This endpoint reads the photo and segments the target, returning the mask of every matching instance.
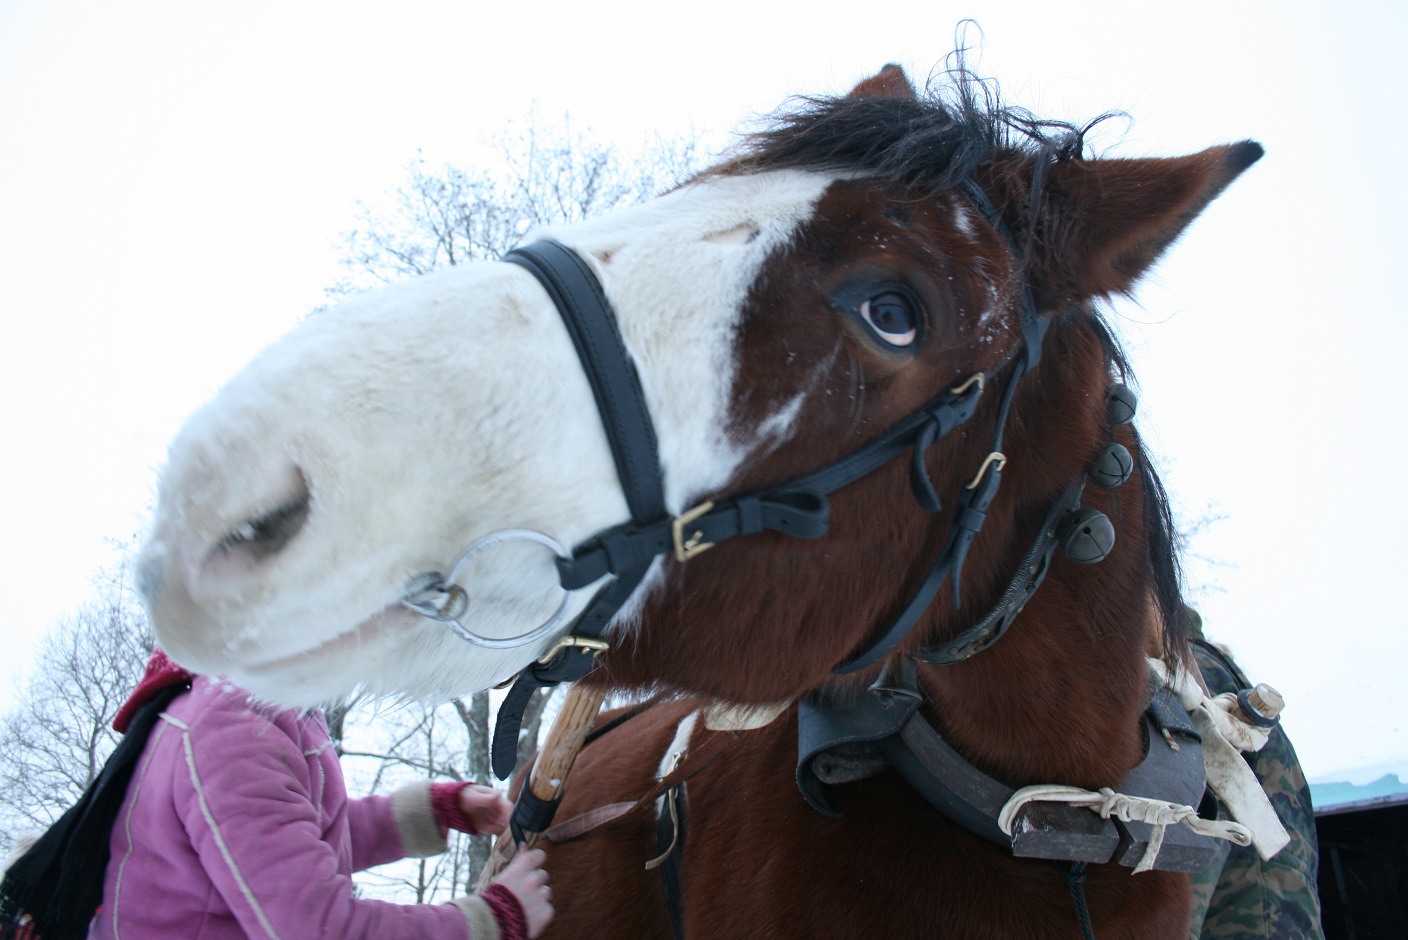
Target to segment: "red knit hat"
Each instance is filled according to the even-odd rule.
[[[161,691],[176,685],[188,683],[195,675],[171,661],[161,649],[155,648],[147,665],[143,679],[115,715],[111,726],[120,733],[125,733],[135,713]]]

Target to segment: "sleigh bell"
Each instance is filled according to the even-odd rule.
[[[1109,518],[1102,512],[1089,508],[1075,510],[1065,520],[1058,531],[1058,541],[1066,555],[1073,561],[1082,564],[1095,564],[1104,560],[1112,550],[1115,542],[1115,530]]]

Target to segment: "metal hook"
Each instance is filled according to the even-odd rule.
[[[474,632],[461,621],[468,608],[469,596],[467,590],[455,583],[471,559],[492,547],[512,541],[528,541],[545,546],[559,558],[571,558],[570,552],[559,542],[546,534],[527,529],[505,529],[490,534],[473,543],[458,559],[445,578],[424,575],[412,580],[416,587],[401,598],[400,604],[430,619],[446,623],[458,637],[480,648],[496,650],[513,649],[535,643],[559,628],[565,620],[573,592],[565,589],[563,600],[553,614],[540,626],[519,635],[503,638],[487,637]],[[448,598],[439,605],[425,602],[426,594],[445,594]]]

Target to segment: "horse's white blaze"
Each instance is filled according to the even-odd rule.
[[[684,717],[677,727],[676,732],[670,744],[662,756],[656,771],[656,781],[664,780],[674,770],[687,754],[692,736],[700,714],[700,710],[695,710]],[[663,802],[663,798],[656,802]]]
[[[472,541],[504,528],[534,528],[570,546],[629,516],[594,401],[561,318],[535,280],[517,265],[479,264],[450,269],[364,295],[309,320],[267,351],[189,421],[172,446],[141,574],[159,640],[176,659],[203,672],[227,675],[264,697],[286,704],[311,705],[367,684],[372,690],[434,696],[480,689],[515,672],[541,652],[540,648],[491,652],[468,646],[445,627],[396,606],[410,578],[425,571],[445,571]],[[726,482],[762,439],[730,436],[727,424],[739,311],[763,261],[809,217],[830,179],[819,175],[788,172],[708,180],[602,220],[544,233],[573,247],[596,266],[637,366],[657,431],[670,511]],[[519,544],[489,552],[460,580],[471,596],[466,622],[489,636],[517,636],[547,619],[562,598],[549,552]],[[259,554],[251,523],[306,491],[311,497],[305,520],[284,546]],[[574,614],[588,598],[584,591],[571,600]],[[739,230],[748,237],[710,237]]]
[[[955,229],[969,240],[975,240],[977,236],[977,228],[966,204],[962,199],[955,197],[950,202],[952,213],[951,217]]]
[[[736,370],[734,343],[740,308],[767,255],[787,242],[800,224],[808,219],[832,178],[811,173],[781,172],[744,177],[726,177],[682,189],[630,211],[565,229],[541,233],[567,244],[589,259],[610,259],[596,266],[619,317],[623,335],[636,360],[658,433],[668,506],[675,513],[688,507],[685,501],[728,480],[746,455],[762,442],[755,433],[744,439],[731,439],[725,422]],[[748,238],[720,238],[719,234],[747,230]]]

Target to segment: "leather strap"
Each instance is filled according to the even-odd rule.
[[[529,671],[525,671],[511,686],[499,708],[491,748],[491,769],[499,780],[507,779],[517,762],[517,750],[524,712],[532,695],[542,685],[532,678]]]
[[[657,440],[641,384],[601,284],[587,264],[576,253],[553,241],[539,241],[508,252],[504,260],[527,269],[543,286],[563,320],[593,392],[625,498],[634,523],[646,523],[666,516]],[[535,664],[521,673],[500,708],[492,748],[492,768],[499,779],[506,779],[516,762],[517,742],[525,707],[534,689],[581,678],[595,665],[595,653],[581,648],[566,648],[546,664]],[[598,591],[567,632],[597,639],[645,576],[651,559],[632,562],[613,572],[618,576]]]
[[[918,689],[913,660],[904,659],[895,663],[894,676],[888,668],[863,695],[833,695],[826,689],[808,695],[798,701],[798,763],[796,779],[803,796],[814,809],[835,819],[842,816],[829,801],[818,765],[829,753],[839,751],[849,755],[865,754],[875,749],[880,741],[896,734],[903,728],[924,701]]]
[[[1051,559],[1057,546],[1057,526],[1063,516],[1079,503],[1084,484],[1083,478],[1074,482],[1048,512],[1032,545],[1019,564],[1017,572],[991,611],[979,621],[951,639],[937,646],[927,648],[916,654],[918,659],[935,664],[949,664],[962,661],[988,648],[1002,637],[1043,582],[1048,572]]]
[[[580,256],[558,243],[544,240],[517,248],[503,258],[530,271],[549,294],[571,336],[596,400],[598,413],[603,422],[627,503],[635,520],[648,521],[664,515],[665,509],[657,440],[640,381],[599,280]]]
[[[659,814],[656,837],[659,864],[669,915],[676,940],[684,940],[684,912],[683,907],[682,860],[687,832],[687,800],[684,785],[680,783],[665,794],[666,804]]]
[[[1037,311],[1029,278],[1023,277],[1021,323],[1025,341],[1023,364],[1025,373],[1034,370],[1040,360],[1044,336],[1051,320],[1041,317]],[[1000,213],[982,188],[973,179],[966,179],[960,183],[960,187],[998,233],[1003,237],[1017,262],[1021,264],[1026,256]],[[1037,175],[1044,175],[1045,169],[1056,159],[1054,154],[1047,152],[1033,172]]]
[[[625,801],[603,805],[575,816],[546,830],[542,835],[551,841],[562,842],[577,838],[613,821],[647,806],[671,789],[685,782],[703,770],[719,757],[726,747],[737,739],[738,732],[707,732],[710,736],[697,746],[691,746],[686,760],[659,781],[635,801]]]
[[[688,523],[689,533],[703,543],[716,543],[730,538],[770,530],[801,538],[813,539],[825,534],[829,519],[829,506],[821,494],[806,490],[790,489],[771,493],[743,495],[720,503]],[[672,552],[674,545],[674,518],[660,518],[645,526],[633,523],[606,530],[574,551],[571,557],[558,560],[560,579],[564,588],[571,590],[585,586],[608,574],[651,562],[655,557]]]

